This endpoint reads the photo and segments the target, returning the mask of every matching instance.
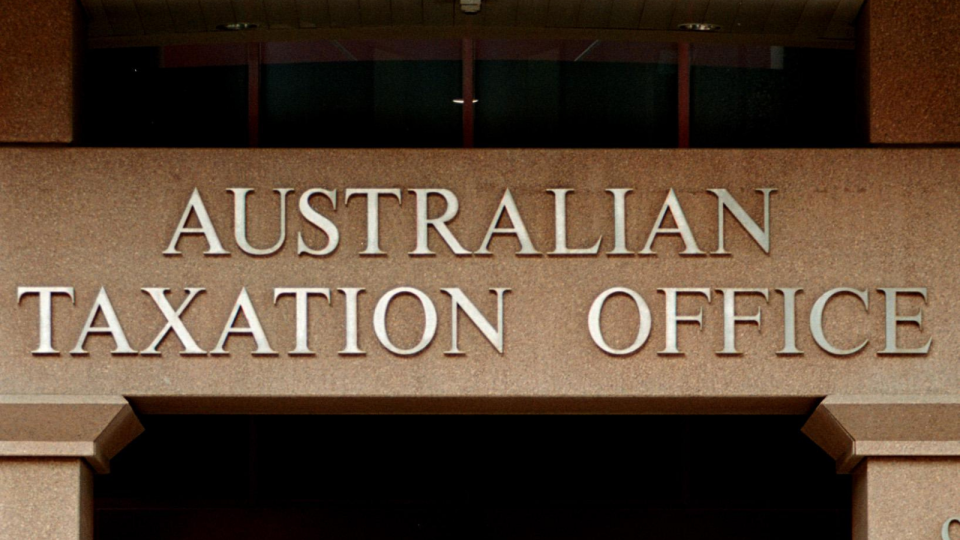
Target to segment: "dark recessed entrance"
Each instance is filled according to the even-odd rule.
[[[97,540],[340,539],[627,539],[846,540],[850,538],[850,478],[834,474],[834,462],[799,431],[804,418],[782,416],[144,416],[147,431],[112,461],[112,474],[95,479]]]

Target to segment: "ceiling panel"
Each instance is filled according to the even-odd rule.
[[[232,0],[232,5],[236,18],[241,21],[263,25],[268,23],[268,19],[263,0]],[[139,0],[142,2],[151,0]]]
[[[794,32],[798,35],[805,36],[820,36],[824,34],[832,19],[837,10],[839,4],[839,0],[834,0],[830,1],[808,2],[807,3]]]
[[[643,10],[644,0],[615,0],[610,7],[610,16],[608,20],[608,28],[631,29],[635,29],[639,28],[640,20]]]
[[[524,27],[543,27],[547,25],[549,6],[549,0],[518,0],[518,10],[517,25]]]
[[[608,23],[611,15],[611,11],[613,0],[587,0],[581,3],[577,24],[581,28],[603,28],[608,27]]]
[[[482,23],[487,26],[514,26],[517,24],[518,6],[518,0],[499,0],[496,2],[491,2],[487,5],[483,6],[481,13],[483,18]]]
[[[662,30],[669,28],[674,14],[678,8],[679,1],[675,0],[646,0],[640,22],[639,28],[643,29]]]
[[[711,0],[704,15],[704,20],[712,24],[718,25],[722,31],[730,31],[734,26],[743,6],[742,0]]]
[[[424,23],[423,12],[423,4],[422,0],[392,0],[392,15],[394,24],[401,25],[420,25]]]
[[[263,0],[266,10],[267,17],[271,28],[300,28],[300,17],[296,0]]]
[[[361,24],[368,26],[385,26],[393,24],[391,9],[391,0],[360,0]]]
[[[201,0],[200,5],[207,31],[217,31],[218,27],[224,25],[233,24],[237,22],[234,9],[231,0]]]
[[[668,27],[663,29],[673,29],[683,24],[692,23],[696,23],[706,21],[705,16],[710,0],[680,0],[675,2],[677,8],[674,9],[672,21]]]
[[[309,1],[297,0],[297,7],[299,19],[299,28],[306,28],[329,27],[330,23],[328,0],[323,0]]]
[[[841,0],[833,17],[823,37],[827,39],[832,39],[853,40],[855,37],[856,19],[860,11],[863,4],[863,0]]]
[[[733,33],[762,34],[772,11],[774,0],[740,0],[739,9],[733,25],[725,30]]]
[[[553,27],[576,27],[580,6],[582,0],[550,0],[548,14],[548,26]],[[590,2],[595,0],[584,0]]]
[[[121,36],[142,34],[143,30],[136,4],[133,0],[101,0],[102,7],[107,17],[108,22],[108,26],[113,35],[117,35]]]
[[[93,35],[111,35],[112,31],[110,27],[108,19],[101,0],[88,0],[85,4],[88,26],[88,32]]]
[[[673,41],[684,40],[676,31],[680,23],[705,22],[719,25],[722,30],[709,36],[697,35],[692,41],[722,41],[722,36],[732,34],[753,36],[755,42],[763,42],[763,36],[771,36],[771,44],[778,40],[814,45],[835,46],[841,42],[853,45],[855,21],[865,0],[483,0],[480,14],[475,16],[462,15],[458,0],[81,0],[87,15],[89,36],[93,46],[128,46],[147,43],[185,43],[194,38],[183,34],[197,34],[197,42],[238,41],[237,37],[218,36],[217,26],[238,22],[257,23],[260,32],[276,30],[301,31],[307,33],[289,39],[311,39],[309,32],[315,29],[357,29],[369,37],[371,27],[398,34],[393,27],[410,29],[404,36],[417,37],[416,27],[448,27],[448,37],[457,37],[458,27],[508,29],[534,30],[531,35],[543,35],[546,29],[590,30],[609,29],[636,30],[638,39],[646,34]]]
[[[172,17],[170,13],[166,2],[157,2],[150,0],[135,0],[136,6],[143,29],[145,34],[157,34],[170,33],[175,31]]]
[[[829,1],[833,0],[775,0],[771,8],[770,14],[764,29],[764,33],[773,34],[792,34],[796,28],[799,21],[807,5],[808,4]]]
[[[328,4],[330,12],[330,25],[336,27],[348,27],[360,25],[361,18],[360,13],[360,5],[359,0],[328,0]]]
[[[454,2],[447,0],[422,0],[423,8],[424,25],[434,25],[445,26],[452,25],[454,20]]]
[[[195,33],[204,31],[206,29],[204,19],[199,0],[167,0],[167,2],[176,32],[181,33]]]

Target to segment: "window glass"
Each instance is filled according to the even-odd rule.
[[[326,40],[318,42],[268,43],[264,47],[261,95],[261,145],[281,147],[456,147],[462,145],[461,108],[453,101],[461,96],[461,69],[459,41],[436,40],[430,41],[403,40],[341,41]]]
[[[677,144],[677,89],[676,44],[592,41],[525,40],[481,40],[477,46],[476,81],[476,145],[488,147],[671,147]]]
[[[85,91],[81,100],[80,144],[95,146],[240,147],[252,140],[265,147],[461,147],[464,142],[463,41],[458,39],[272,41],[259,45],[259,63],[248,44],[175,46],[88,51],[85,67]],[[847,50],[692,44],[690,78],[680,76],[677,44],[617,41],[535,39],[476,40],[473,70],[475,147],[676,148],[682,127],[693,147],[847,147],[862,144],[856,120],[855,52]],[[685,80],[690,79],[690,122],[679,126],[678,93]],[[248,77],[251,69],[259,70],[260,84],[252,95]],[[250,95],[260,100],[250,107]],[[255,112],[259,121],[247,120]]]
[[[81,101],[81,122],[80,143],[93,146],[175,147],[234,147],[247,145],[247,97],[248,93],[246,45],[220,45],[180,47],[114,49],[89,50],[85,59],[84,94]]]
[[[853,51],[824,49],[715,45],[694,44],[692,48],[691,89],[691,145],[697,147],[832,147],[857,146],[855,111],[855,61]]]

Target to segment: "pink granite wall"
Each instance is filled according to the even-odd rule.
[[[79,77],[79,42],[81,15],[78,4],[73,0],[1,0],[0,5],[0,143],[71,143],[74,139],[75,127],[76,95],[75,91]]]

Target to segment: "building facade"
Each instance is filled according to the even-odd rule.
[[[588,485],[619,494],[604,509],[642,498],[643,512],[609,514],[573,528],[537,529],[516,515],[474,537],[835,537],[837,522],[818,530],[803,512],[790,530],[787,506],[764,532],[743,528],[764,514],[721,504],[699,509],[686,476],[698,474],[716,490],[702,500],[721,501],[724,463],[757,462],[755,477],[792,479],[808,500],[819,497],[788,434],[807,435],[852,483],[823,498],[846,508],[845,537],[872,540],[960,537],[960,335],[954,330],[960,172],[959,4],[951,0],[681,1],[677,0],[275,1],[36,0],[0,6],[0,222],[4,234],[0,340],[0,538],[443,537],[476,526],[476,515],[437,533],[355,528],[385,514],[344,515],[295,504],[233,504],[210,513],[219,532],[204,531],[197,518],[142,512],[136,485],[167,485],[174,498],[206,483],[136,476],[154,468],[229,486],[244,465],[207,477],[239,447],[262,449],[251,461],[251,493],[298,491],[293,478],[312,461],[302,450],[372,429],[396,434],[389,444],[443,443],[439,429],[480,457],[509,453],[476,440],[508,429],[517,451],[597,444],[582,463],[532,475],[540,501]],[[395,472],[414,463],[441,484],[447,469],[463,475],[462,463],[407,454],[383,468],[359,450],[327,455],[314,479],[340,492],[384,476],[415,490],[422,476]],[[561,415],[576,440],[530,437],[539,427],[500,417],[452,416],[434,425],[418,416],[387,424],[354,415]],[[531,450],[524,468],[508,457],[472,469],[476,486],[489,474],[506,482],[489,496],[505,501],[539,461]],[[632,459],[665,464],[625,478],[660,486],[641,497],[612,479]],[[738,459],[707,448],[726,437],[750,442]],[[103,476],[130,444],[130,477]],[[618,459],[599,484],[584,479],[610,455]],[[712,423],[705,415],[764,417],[755,423]],[[271,477],[263,463],[298,462]],[[658,454],[656,444],[672,437],[689,439]],[[562,504],[541,519],[565,524]],[[671,459],[700,448],[705,461]],[[590,529],[615,518],[620,531]],[[309,429],[324,433],[298,439],[289,433]],[[641,442],[609,436],[629,429]],[[122,520],[150,522],[148,533]],[[191,469],[189,455],[211,458]]]

